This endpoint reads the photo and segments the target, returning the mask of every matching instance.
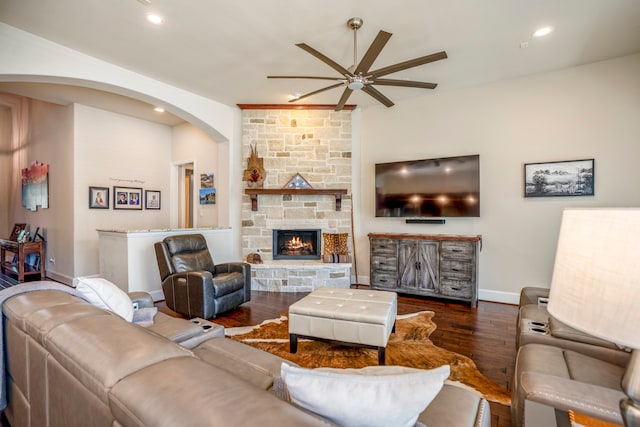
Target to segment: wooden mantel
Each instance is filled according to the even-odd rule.
[[[258,195],[331,195],[335,197],[335,211],[341,211],[341,205],[342,195],[347,194],[347,189],[323,189],[301,188],[263,189],[253,189],[247,188],[244,193],[250,196],[252,204],[252,211],[258,211]]]

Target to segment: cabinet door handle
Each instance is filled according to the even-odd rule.
[[[452,271],[459,272],[462,270],[458,268],[452,268]]]
[[[452,252],[462,252],[462,250],[458,249],[452,249]]]

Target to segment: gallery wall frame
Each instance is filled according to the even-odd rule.
[[[201,188],[199,191],[199,201],[200,205],[203,205],[216,204],[216,188]]]
[[[90,209],[109,209],[110,200],[109,195],[109,187],[103,187],[89,186],[89,194],[88,205]]]
[[[595,196],[595,159],[582,159],[580,160],[556,161],[551,162],[531,163],[524,164],[524,197],[548,197],[571,196]]]
[[[113,205],[114,209],[123,210],[142,210],[142,188],[132,187],[127,187],[113,186]]]
[[[156,190],[145,190],[145,209],[150,210],[157,210],[161,209],[161,192]]]

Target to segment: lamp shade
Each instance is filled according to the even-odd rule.
[[[563,214],[549,298],[548,311],[557,319],[581,331],[634,349],[640,349],[640,209],[630,208],[605,208],[601,209],[566,209]]]

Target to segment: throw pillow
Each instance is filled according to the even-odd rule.
[[[425,370],[395,366],[375,366],[358,369],[339,369],[325,368],[309,369],[281,364],[281,375],[293,403],[322,416],[342,426],[349,427],[385,427],[389,426],[412,427],[416,424],[419,415],[430,403],[440,391],[450,372],[450,367],[446,365],[430,370]]]
[[[74,284],[77,291],[81,293],[86,300],[96,306],[111,311],[120,316],[129,322],[133,319],[134,310],[132,301],[126,293],[111,282],[103,278],[97,277],[79,277],[74,279]]]

